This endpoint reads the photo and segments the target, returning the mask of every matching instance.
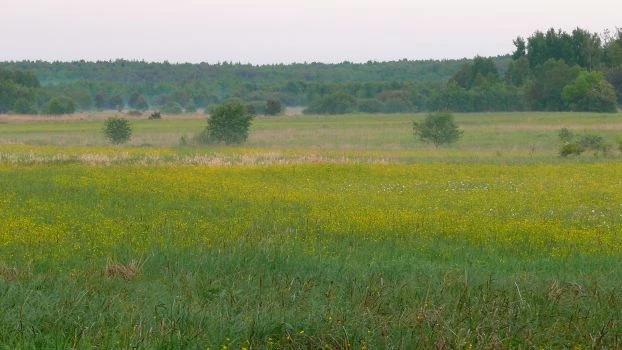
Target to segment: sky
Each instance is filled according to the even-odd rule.
[[[537,30],[545,31],[551,27],[569,32],[578,27],[597,33],[622,27],[622,0],[565,1],[523,0],[509,2],[482,0],[458,1],[433,0],[419,1],[393,0],[269,0],[259,1],[173,0],[0,0],[0,61],[23,60],[65,61],[84,60],[90,61],[122,59],[156,62],[168,61],[172,63],[227,62],[262,64],[317,62],[333,63],[345,61],[351,62],[471,58],[475,56],[493,56],[511,53],[514,48],[512,41],[518,36],[527,37]]]

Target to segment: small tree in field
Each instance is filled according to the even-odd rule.
[[[281,113],[283,109],[281,101],[275,98],[271,98],[266,101],[266,105],[265,112],[268,115],[277,115]]]
[[[104,134],[107,139],[114,144],[121,144],[126,142],[130,139],[132,131],[128,120],[121,118],[108,118],[105,123]]]
[[[455,142],[462,136],[462,132],[455,123],[453,115],[448,112],[437,112],[428,114],[424,121],[420,123],[413,121],[413,130],[415,135],[422,141],[428,143],[433,143],[437,147],[444,144],[450,144]]]
[[[159,111],[154,111],[149,115],[148,120],[160,120],[161,118],[161,112]]]
[[[228,144],[241,143],[246,141],[253,116],[249,112],[244,104],[240,101],[230,101],[213,108],[210,114],[207,127],[204,134],[206,135],[204,142],[215,143],[224,143]]]

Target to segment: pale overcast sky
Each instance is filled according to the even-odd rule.
[[[439,0],[412,1],[400,0],[273,0],[255,1],[179,0],[171,1],[149,0],[0,0],[0,60],[104,60],[120,58],[152,61],[189,62],[217,62],[228,61],[258,64],[302,62],[327,62],[412,59],[470,58],[476,55],[491,56],[509,53],[513,50],[512,39],[520,35],[526,37],[537,31],[554,27],[568,31],[580,27],[596,33],[622,26],[622,0],[567,1],[525,0],[512,1],[488,0],[455,1]]]

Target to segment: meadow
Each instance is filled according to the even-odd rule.
[[[608,156],[558,157],[557,129],[602,135],[612,146],[622,134],[622,114],[528,113],[459,114],[455,117],[465,136],[455,145],[437,149],[414,140],[410,123],[423,115],[278,116],[256,118],[248,142],[240,147],[196,147],[187,141],[206,124],[202,115],[169,118],[159,121],[133,120],[134,136],[129,145],[107,146],[101,131],[106,114],[86,115],[64,120],[0,116],[0,348],[152,348],[271,349],[296,348],[357,349],[399,348],[622,348],[622,229],[622,156],[614,147]]]

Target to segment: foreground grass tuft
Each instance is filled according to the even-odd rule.
[[[134,259],[131,259],[127,264],[123,265],[124,264],[113,263],[109,260],[106,265],[104,272],[104,275],[108,277],[115,277],[120,278],[126,280],[131,280],[135,278],[137,274],[139,274],[143,268],[143,264],[139,263]]]
[[[0,266],[0,277],[4,278],[5,282],[10,282],[14,281],[18,279],[22,273],[20,270],[15,267],[12,267]]]

